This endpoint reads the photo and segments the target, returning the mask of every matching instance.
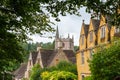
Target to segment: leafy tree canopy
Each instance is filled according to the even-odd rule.
[[[40,70],[41,68],[39,64],[38,64],[34,65],[34,67],[32,69],[30,76],[30,80],[39,80],[40,76],[39,72],[40,74]]]
[[[31,80],[43,80],[41,79],[45,80],[49,80],[50,76],[55,73],[55,74],[54,77],[56,78],[60,78],[61,75],[64,79],[67,78],[65,79],[69,78],[73,78],[71,79],[67,79],[69,80],[73,80],[74,77],[76,80],[77,76],[77,69],[75,64],[70,63],[63,61],[61,62],[57,65],[53,67],[45,68],[40,68],[38,64],[33,67],[31,72],[30,79]],[[59,75],[59,77],[56,77],[55,75]],[[58,73],[60,74],[57,74]]]
[[[43,72],[41,76],[42,76],[42,80],[77,80],[77,76],[74,74],[70,72],[62,71],[54,71],[50,72]]]
[[[106,49],[103,49],[100,51],[93,55],[93,58],[90,62],[90,68],[93,80],[97,79],[98,80],[113,80],[118,76],[120,75],[120,41],[114,43],[111,45],[112,46]]]
[[[105,2],[102,1],[104,0],[0,0],[0,56],[0,63],[1,67],[0,72],[7,70],[9,66],[8,66],[10,62],[17,63],[21,61],[22,61],[22,57],[23,53],[20,47],[19,42],[23,42],[27,40],[28,39],[28,35],[37,33],[42,34],[45,32],[47,32],[54,31],[54,30],[51,26],[53,23],[49,20],[50,16],[53,17],[55,17],[56,21],[59,21],[59,16],[60,14],[64,16],[68,13],[70,14],[74,14],[78,15],[79,9],[80,7],[85,6],[87,7],[86,11],[88,12],[92,12],[95,11],[96,13],[100,13],[110,15],[112,18],[115,24],[119,24],[120,19],[120,15],[119,15],[117,10],[120,9],[120,0],[108,0]]]

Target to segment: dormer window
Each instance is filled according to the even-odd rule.
[[[84,43],[84,35],[82,35],[81,38],[81,45],[85,44]]]
[[[105,38],[105,26],[102,26],[101,29],[101,39],[104,38]]]
[[[94,41],[93,40],[93,32],[90,32],[90,42]]]

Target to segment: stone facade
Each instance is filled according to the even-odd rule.
[[[86,76],[90,76],[91,73],[89,69],[89,65],[88,60],[91,59],[92,59],[93,52],[94,53],[95,53],[99,47],[104,45],[104,47],[107,47],[111,42],[113,38],[116,34],[118,34],[120,29],[109,25],[110,24],[106,23],[106,19],[108,19],[104,16],[103,17],[102,15],[100,20],[96,19],[92,19],[91,18],[90,23],[89,25],[84,23],[84,20],[81,28],[81,30],[79,42],[79,52],[78,50],[76,56],[77,64],[78,76],[78,80],[83,80]]]
[[[14,72],[15,78],[15,80],[22,80],[20,79],[25,78],[29,79],[31,70],[32,68],[35,64],[38,64],[42,67],[40,68],[51,67],[56,65],[61,61],[65,61],[70,62],[74,64],[76,63],[76,59],[74,51],[73,38],[72,39],[68,37],[69,38],[64,39],[66,38],[59,38],[59,34],[58,29],[57,27],[55,42],[55,49],[53,50],[49,50],[43,49],[40,47],[37,48],[37,51],[33,52],[32,51],[29,55],[28,62],[27,61],[26,66],[23,66],[21,65],[19,69]],[[22,70],[24,67],[24,71],[20,71],[20,68],[22,67]],[[22,72],[22,76],[21,74]]]
[[[74,50],[74,42],[73,38],[74,40],[73,35],[71,39],[68,33],[68,38],[61,38],[59,35],[59,31],[57,26],[55,41],[55,49],[57,49],[61,47],[64,49],[62,50]]]

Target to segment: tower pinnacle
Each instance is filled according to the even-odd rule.
[[[58,25],[56,31],[56,36],[55,36],[57,40],[59,38],[59,34]]]

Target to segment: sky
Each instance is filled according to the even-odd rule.
[[[68,34],[69,34],[72,39],[72,36],[74,36],[74,45],[78,46],[79,44],[79,40],[81,28],[83,20],[85,20],[83,21],[87,24],[89,24],[90,20],[90,14],[89,14],[85,12],[85,8],[81,8],[83,9],[80,9],[80,12],[81,16],[70,15],[64,16],[59,16],[59,17],[61,21],[59,22],[53,22],[56,24],[51,27],[54,27],[56,29],[58,25],[59,33],[59,35],[63,38],[67,38]],[[41,42],[45,43],[50,42],[54,42],[52,41],[56,38],[55,37],[51,38],[45,37],[42,37],[38,35],[34,35],[30,37],[34,40],[31,42],[35,42],[33,43],[37,42]],[[55,36],[55,32],[54,34],[50,33],[46,34],[45,36],[47,35],[48,37],[50,35]],[[52,18],[51,20],[53,20]]]

